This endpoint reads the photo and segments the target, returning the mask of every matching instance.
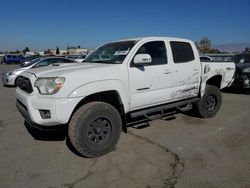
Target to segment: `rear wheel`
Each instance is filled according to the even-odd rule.
[[[199,115],[204,118],[210,118],[216,115],[216,114],[219,110],[221,105],[222,99],[221,94],[219,88],[216,87],[211,85],[207,85],[206,88],[205,94],[202,97],[196,104],[196,108],[198,112]]]
[[[73,116],[69,124],[68,133],[70,140],[72,144],[79,153],[86,157],[96,157],[104,154],[108,152],[112,151],[117,143],[121,133],[122,125],[121,118],[119,113],[116,108],[109,104],[102,102],[91,102],[84,105],[77,110]]]

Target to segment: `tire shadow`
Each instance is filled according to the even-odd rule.
[[[36,128],[32,127],[26,120],[24,123],[24,124],[26,128],[29,133],[35,140],[44,141],[63,141],[65,140],[67,146],[71,152],[80,157],[83,157],[73,146],[70,141],[67,134],[67,126],[60,126],[56,129],[49,129],[43,130]]]
[[[248,95],[250,94],[250,89],[240,89],[242,88],[238,89],[240,88],[231,87],[229,88],[225,88],[221,90],[223,93],[239,94],[243,94]]]

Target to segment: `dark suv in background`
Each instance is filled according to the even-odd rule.
[[[240,53],[242,54],[238,54],[233,57],[233,61],[235,62],[236,68],[234,84],[233,84],[235,87],[244,89],[246,88],[250,88],[250,53]]]
[[[25,58],[23,56],[19,55],[5,55],[3,58],[3,62],[7,64],[19,64],[25,60]]]

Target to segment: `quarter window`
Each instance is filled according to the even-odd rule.
[[[171,41],[170,43],[172,51],[173,57],[174,62],[177,63],[183,63],[191,61],[195,59],[194,56],[193,50],[190,44],[191,43],[183,42]]]

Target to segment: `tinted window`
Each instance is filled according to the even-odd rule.
[[[41,60],[41,58],[37,58],[30,61],[30,62],[24,65],[21,66],[23,67],[27,67],[32,65],[36,63]]]
[[[211,58],[207,57],[200,57],[200,60],[203,61],[211,61]]]
[[[38,63],[33,67],[35,68],[40,67],[47,66],[51,64],[51,61],[48,59],[44,59],[46,60],[43,60]]]
[[[194,55],[193,50],[190,44],[185,42],[181,42],[174,41],[170,42],[171,47],[173,56],[173,59],[175,63],[181,63],[188,62],[194,60]]]
[[[53,62],[51,63],[69,63],[74,62],[72,60],[61,58],[54,58],[50,60]]]
[[[136,54],[148,54],[150,55],[152,59],[152,63],[148,65],[153,65],[166,64],[167,62],[167,58],[165,44],[163,41],[153,41],[155,42],[150,42],[146,43],[140,47]]]
[[[60,59],[55,58],[51,58],[53,59],[50,59],[50,61],[52,64],[55,63],[60,63],[61,62]]]
[[[59,62],[68,63],[72,63],[73,61],[69,59],[59,59]]]
[[[235,55],[233,58],[233,59],[235,62],[236,63],[250,63],[250,54],[238,54],[240,55]]]

